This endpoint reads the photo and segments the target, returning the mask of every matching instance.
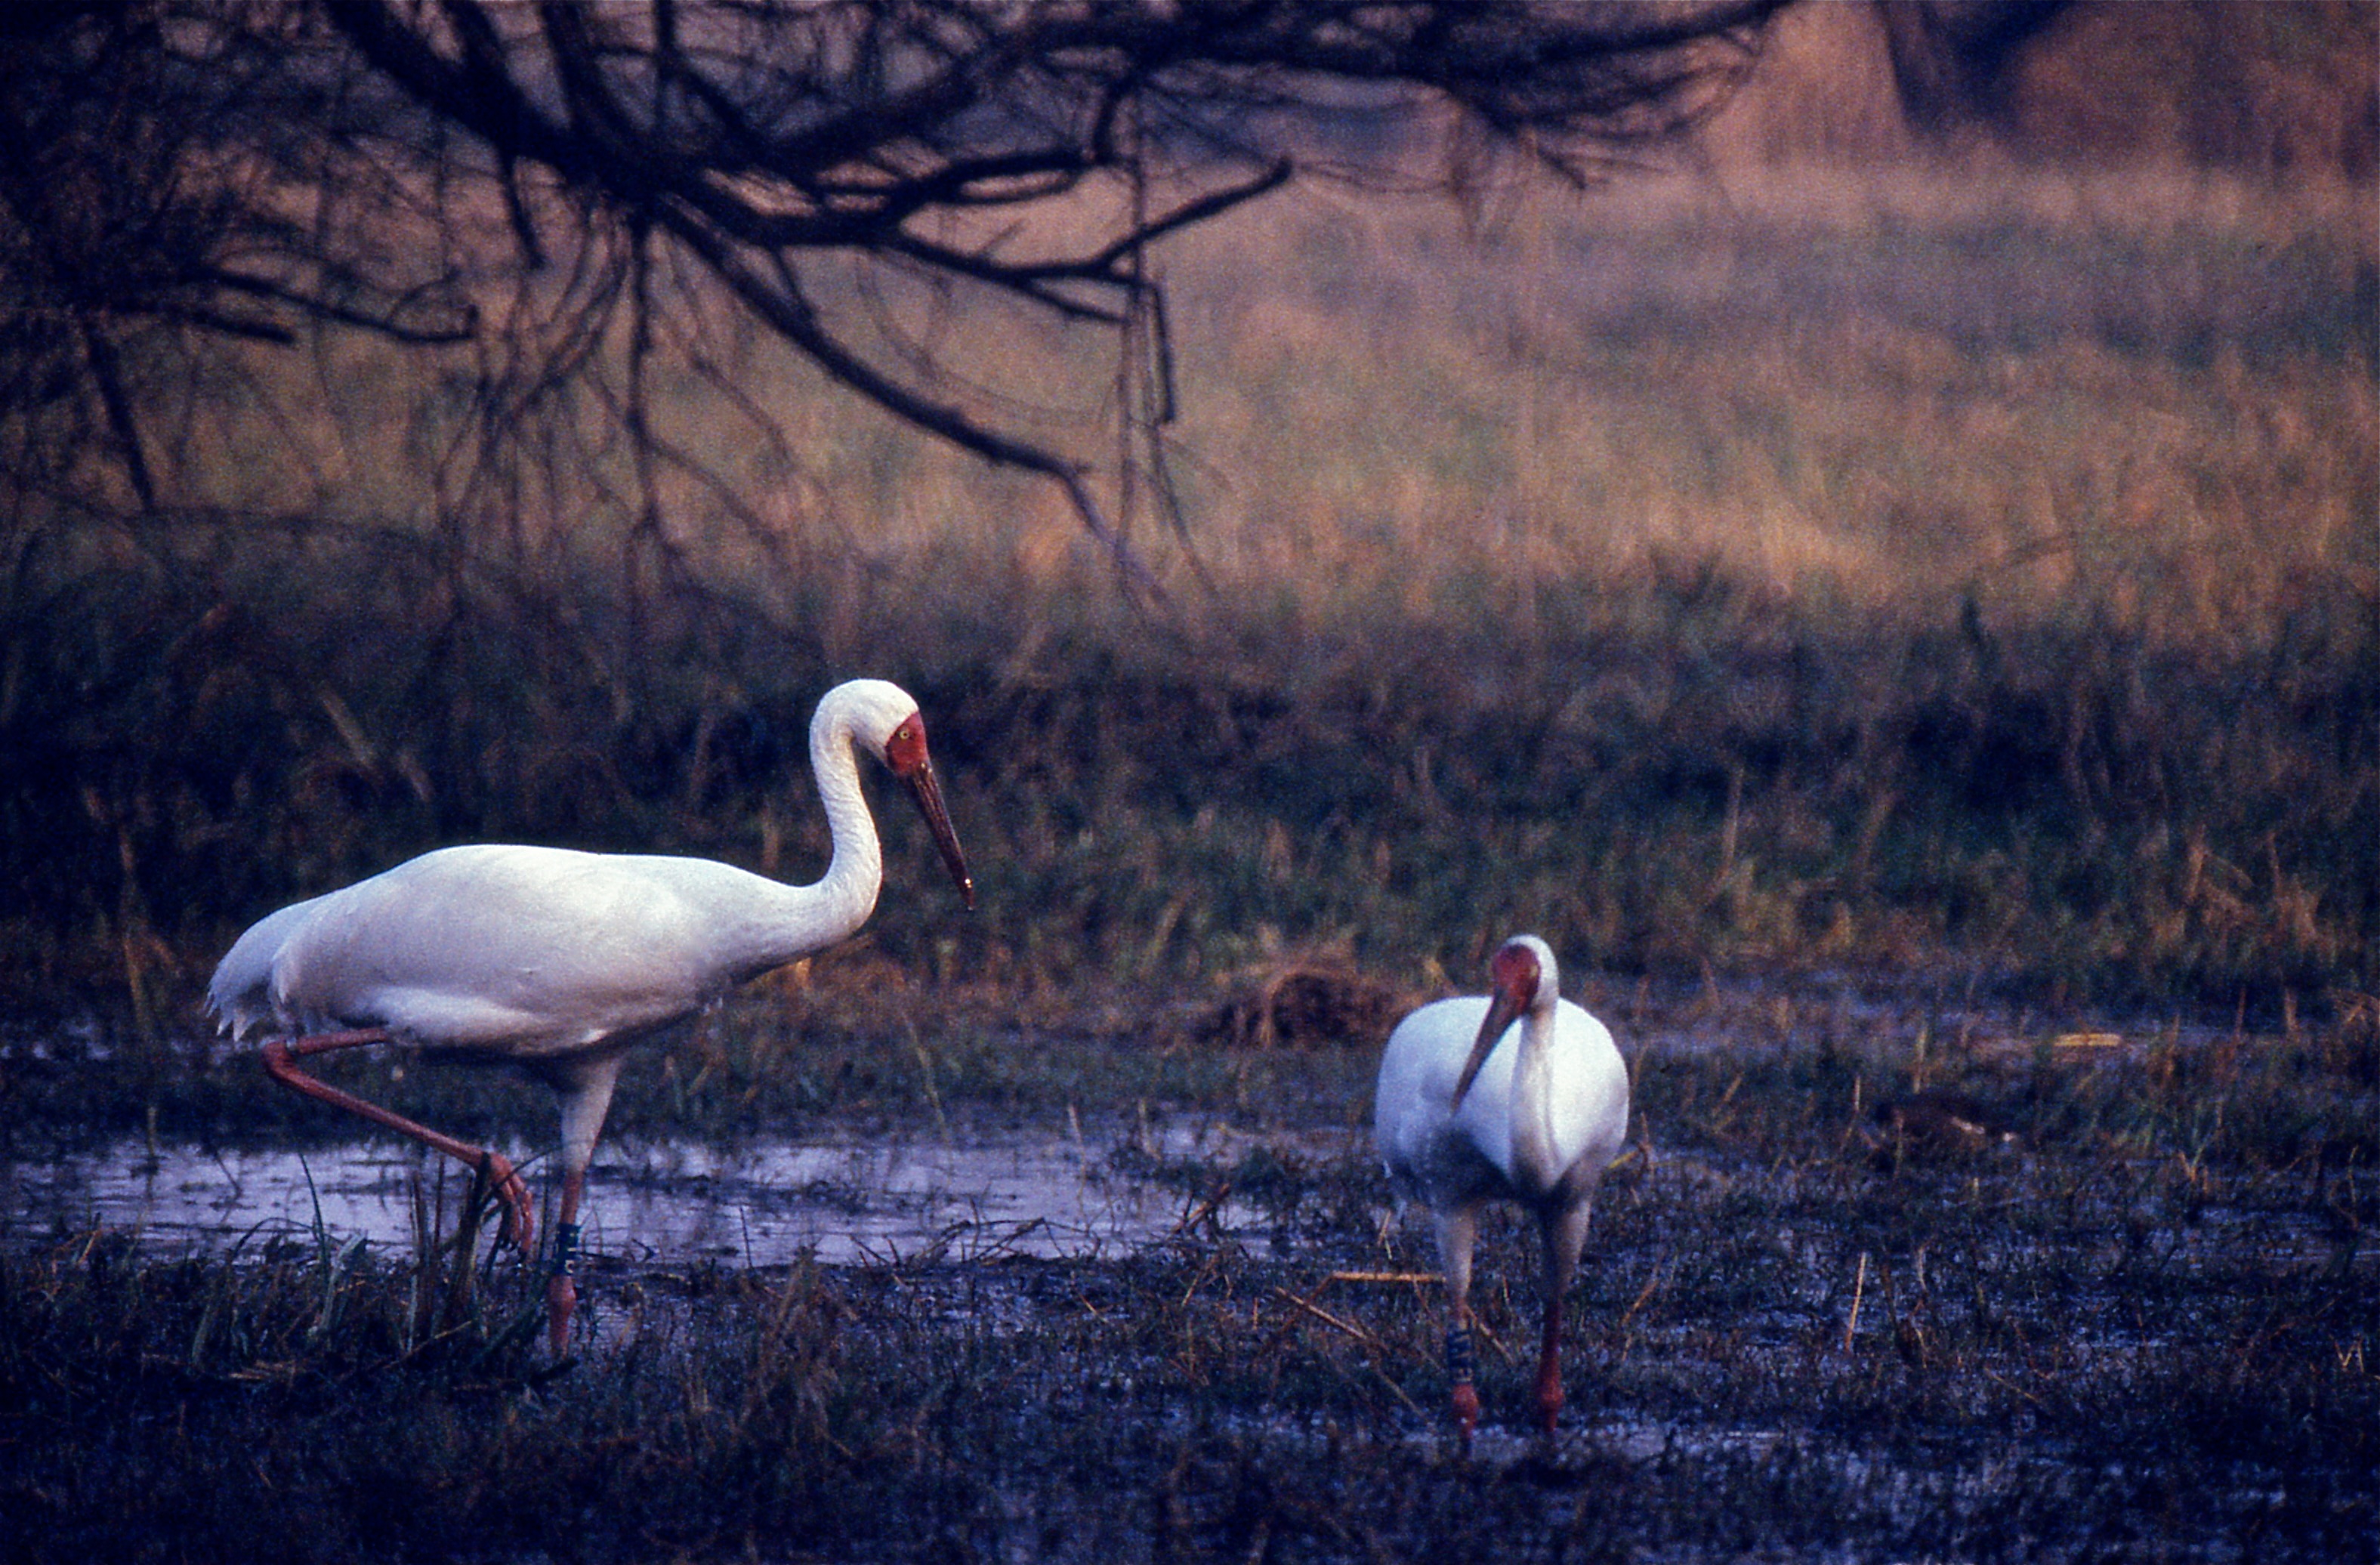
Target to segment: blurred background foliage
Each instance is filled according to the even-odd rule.
[[[1630,176],[1584,191],[1455,137],[1424,194],[1307,182],[1159,241],[1176,401],[1160,432],[1127,367],[1148,339],[1080,331],[861,266],[811,278],[820,302],[878,352],[999,368],[1002,391],[965,390],[1032,437],[1101,454],[1111,516],[1156,589],[1134,589],[1061,491],[904,428],[728,311],[703,277],[612,255],[513,281],[454,279],[479,323],[387,303],[403,333],[210,334],[158,323],[112,343],[112,383],[140,431],[128,464],[106,398],[57,390],[79,351],[16,316],[0,542],[0,1004],[155,1037],[189,1031],[212,959],[253,916],[445,842],[492,838],[711,855],[806,880],[827,852],[801,743],[811,702],[839,677],[890,676],[919,696],[983,899],[962,917],[901,823],[869,943],[923,983],[1022,1010],[1069,993],[1201,993],[1255,966],[1325,952],[1427,988],[1524,926],[1598,971],[1945,974],[2070,1003],[2355,1007],[2380,983],[2380,246],[2374,218],[2374,12],[2352,4],[2067,6],[1925,115],[1893,75],[1888,6],[1787,9],[1742,90]],[[572,290],[606,265],[669,302],[570,338]]]

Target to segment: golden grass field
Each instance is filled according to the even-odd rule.
[[[1336,951],[1410,982],[1461,966],[1508,924],[1529,924],[1622,971],[1832,966],[1962,975],[2082,998],[2353,1006],[2374,987],[2380,782],[2380,257],[2373,186],[2258,143],[2212,166],[2154,154],[2092,167],[1974,149],[1927,158],[1878,133],[1872,81],[1815,119],[1775,117],[1836,9],[1776,45],[1773,80],[1693,146],[1584,192],[1528,174],[1516,154],[1469,166],[1456,196],[1307,183],[1160,246],[1177,399],[1159,467],[1124,437],[1118,338],[825,260],[812,290],[864,347],[924,372],[934,394],[1084,459],[1165,599],[1137,601],[1055,489],[938,445],[856,402],[664,264],[642,392],[660,458],[640,468],[621,431],[630,376],[625,326],[573,342],[570,268],[484,296],[491,329],[470,351],[415,358],[346,340],[161,365],[156,463],[178,505],[140,524],[14,512],[6,723],[17,749],[4,937],[26,994],[117,993],[151,1025],[178,1025],[220,942],[259,911],[440,842],[489,835],[700,852],[801,875],[824,851],[793,735],[832,677],[880,672],[925,698],[990,909],[954,931],[897,883],[873,938],[1012,994],[1086,978],[1196,988],[1291,952]],[[2165,67],[2146,45],[2106,74],[2111,101],[2135,102]],[[2032,110],[2053,144],[2079,121]]]

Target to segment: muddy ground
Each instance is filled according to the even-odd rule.
[[[0,1285],[0,1512],[8,1559],[2357,1559],[2380,1537],[2380,1266],[2364,1236],[2379,1207],[2372,1040],[2357,1033],[1985,1013],[1925,998],[1809,993],[1603,997],[1629,1041],[1642,1123],[1605,1192],[1571,1303],[1570,1407],[1551,1440],[1528,1421],[1534,1232],[1497,1222],[1481,1256],[1483,1432],[1466,1459],[1449,1430],[1427,1229],[1395,1215],[1363,1134],[1369,1061],[1361,1048],[1222,1050],[1191,1096],[1038,1103],[1014,1089],[874,1086],[758,1142],[742,1133],[671,1147],[625,1136],[597,1200],[629,1207],[598,1244],[572,1361],[556,1366],[537,1343],[536,1283],[512,1253],[482,1244],[467,1290],[452,1256],[461,1184],[381,1171],[413,1234],[380,1235],[349,1212],[146,1225],[120,1209],[30,1201],[68,1155],[16,1134]],[[671,1201],[872,1234],[865,1249],[795,1244],[789,1255],[672,1237]],[[1038,1146],[1042,1182],[1091,1193],[1073,1233],[1045,1213],[972,1207],[953,1188]],[[1042,1040],[1051,1079],[1135,1081],[1111,1037]],[[842,1146],[903,1142],[808,1180],[745,1178],[830,1132]],[[1962,1094],[1984,1134],[1945,1130],[1921,1109]],[[328,1184],[358,1153],[318,1142],[303,1164]],[[17,1051],[14,1074],[106,1070],[104,1059],[41,1063]],[[944,1170],[923,1192],[891,1176],[908,1165]],[[144,1148],[120,1140],[76,1155],[131,1160]]]

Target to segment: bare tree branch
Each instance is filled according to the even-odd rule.
[[[327,325],[426,346],[477,331],[466,275],[535,272],[625,227],[705,267],[750,315],[844,386],[915,427],[994,463],[1050,478],[1136,580],[1148,581],[1093,498],[1086,460],[1041,445],[937,391],[933,366],[886,362],[819,304],[808,273],[827,259],[892,261],[945,285],[989,291],[1063,323],[1162,320],[1141,254],[1149,244],[1277,189],[1306,167],[1345,165],[1350,115],[1381,132],[1354,160],[1390,175],[1447,107],[1577,179],[1594,178],[1617,152],[1706,115],[1755,59],[1763,26],[1787,0],[1486,0],[1399,3],[1330,0],[43,0],[6,23],[25,40],[0,69],[0,136],[30,152],[0,173],[0,281],[95,322],[96,343],[140,320],[272,342]],[[1132,200],[1081,199],[1110,180]],[[139,488],[138,439],[117,429]]]

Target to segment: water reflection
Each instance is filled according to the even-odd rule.
[[[584,1227],[591,1249],[625,1257],[713,1258],[742,1265],[780,1265],[809,1251],[828,1264],[867,1264],[938,1253],[953,1259],[1006,1252],[1050,1258],[1115,1256],[1175,1232],[1192,1212],[1230,1231],[1252,1227],[1256,1216],[1232,1201],[1208,1215],[1196,1200],[1123,1172],[1105,1146],[1071,1138],[1012,1136],[986,1139],[753,1143],[727,1149],[686,1143],[608,1146],[590,1172]],[[406,1249],[413,1244],[417,1186],[455,1202],[461,1174],[443,1159],[382,1144],[291,1151],[229,1151],[127,1141],[37,1163],[0,1162],[0,1242],[105,1223],[160,1253],[212,1253],[277,1233],[310,1234],[318,1219],[330,1235]],[[1226,1133],[1209,1130],[1169,1134],[1164,1155],[1230,1156]]]

